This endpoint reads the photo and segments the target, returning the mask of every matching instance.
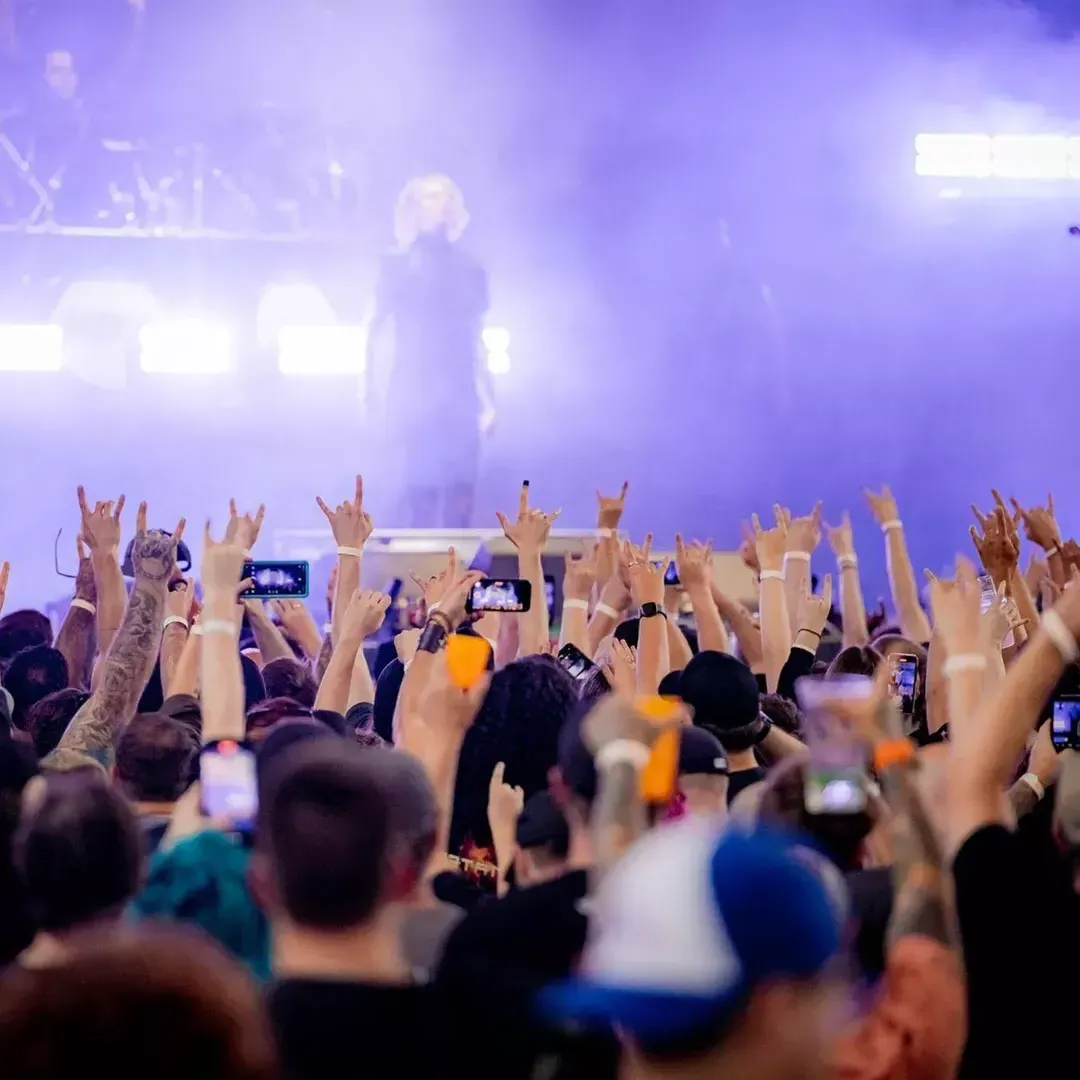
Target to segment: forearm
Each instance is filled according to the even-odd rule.
[[[786,758],[805,754],[806,746],[798,739],[779,728],[773,725],[759,745],[760,749],[771,764]]]
[[[323,638],[314,620],[306,610],[301,617],[299,616],[286,627],[300,646],[308,660],[313,662],[318,658],[323,644]],[[275,625],[275,630],[281,631]]]
[[[344,714],[347,708],[350,684],[357,655],[362,649],[363,640],[349,634],[343,634],[336,645],[328,667],[319,685],[314,708],[328,710]]]
[[[1019,571],[1018,567],[1014,567],[1010,577],[1010,594],[1014,599],[1020,618],[1027,621],[1027,626],[1034,627],[1039,625],[1040,616],[1024,575]]]
[[[801,557],[807,553],[791,552],[784,559],[784,588],[791,636],[795,635],[799,628],[796,624],[801,598],[811,591],[810,557]]]
[[[600,645],[609,635],[613,633],[618,624],[618,619],[611,616],[605,612],[595,611],[588,625],[588,648],[585,650],[590,657],[595,657]]]
[[[1047,564],[1051,581],[1060,588],[1063,588],[1068,579],[1068,567],[1067,567],[1059,546],[1056,551],[1047,555]]]
[[[160,652],[160,673],[164,697],[170,696],[172,692],[171,688],[176,681],[176,675],[189,635],[188,628],[177,623],[173,623],[166,627],[163,634]]]
[[[269,618],[261,601],[255,601],[245,605],[250,626],[264,665],[276,659],[293,659],[295,654],[275,623]]]
[[[200,678],[201,644],[199,636],[193,632],[186,637],[171,679],[166,682],[166,673],[162,672],[164,696],[169,697],[182,694],[194,697],[198,695]]]
[[[641,618],[639,625],[639,640],[637,654],[636,672],[638,693],[642,695],[656,695],[661,680],[669,670],[669,661],[667,635],[667,619],[660,615],[649,618]]]
[[[927,734],[933,734],[940,730],[948,721],[950,715],[947,683],[942,670],[945,654],[945,650],[938,633],[933,631],[928,648],[926,697],[927,709]]]
[[[224,632],[224,624],[234,624],[236,612],[235,593],[227,592],[207,594],[204,602],[201,620],[204,630],[201,636],[202,671],[201,675],[202,691],[201,695],[202,737],[204,743],[222,739],[242,740],[246,733],[242,670],[236,635]],[[221,627],[220,631],[207,631],[215,626]]]
[[[435,669],[436,654],[425,650],[418,650],[406,668],[399,691],[393,721],[393,739],[395,746],[400,744],[403,725],[417,713],[424,690]]]
[[[711,588],[707,582],[687,589],[693,610],[698,633],[699,648],[703,651],[707,650],[727,653],[731,652],[730,641]]]
[[[763,577],[760,589],[760,607],[762,646],[767,688],[775,693],[781,671],[790,652],[792,639],[791,629],[788,614],[784,580]]]
[[[90,685],[93,659],[96,653],[96,630],[95,615],[80,607],[70,606],[55,642],[56,649],[64,656],[68,671],[68,687],[85,688]]]
[[[843,647],[865,646],[870,640],[863,594],[857,564],[846,564],[838,566],[840,582],[841,613],[843,628]]]
[[[592,655],[589,651],[588,612],[586,606],[582,606],[582,601],[577,598],[564,598],[560,627],[559,648],[571,643],[588,656]]]
[[[322,645],[314,664],[314,673],[317,684],[323,679],[333,653],[333,642],[331,634],[328,633],[323,640]]]
[[[523,657],[545,653],[549,644],[549,620],[547,607],[544,601],[545,589],[540,551],[518,551],[519,575],[530,583],[533,600],[529,610],[520,616],[520,642],[519,657]]]
[[[358,556],[338,554],[338,569],[331,615],[331,636],[333,643],[337,642],[345,613],[353,597],[359,589],[361,577],[361,560]]]
[[[626,850],[647,829],[647,816],[645,806],[640,797],[638,772],[632,763],[621,761],[612,764],[601,771],[598,780],[598,793],[591,818],[595,861],[594,868],[595,880],[601,879],[615,864]]]
[[[693,658],[693,653],[689,643],[678,622],[674,617],[669,617],[666,621],[666,628],[668,651],[668,668],[672,671],[682,671]]]
[[[886,542],[887,568],[891,594],[898,616],[902,633],[910,640],[921,643],[929,640],[931,630],[929,621],[920,604],[915,576],[908,552],[903,527],[888,529]]]
[[[134,713],[138,701],[152,672],[160,644],[165,604],[165,583],[139,578],[135,583],[119,628],[104,660],[98,686],[70,723],[56,749],[46,760],[61,768],[70,763],[74,754],[87,757],[109,769],[113,764],[115,737]]]
[[[360,704],[374,704],[375,688],[363,646],[357,650],[353,664],[348,694],[348,705],[350,709],[354,706]]]
[[[762,657],[757,656],[752,659],[746,655],[747,642],[760,638],[760,630],[750,613],[743,605],[726,597],[717,587],[713,585],[711,592],[721,616],[729,623],[743,653],[755,674],[764,674],[764,665]]]
[[[123,618],[127,602],[127,594],[117,552],[112,550],[92,553],[92,562],[97,598],[97,635],[99,652],[104,655],[109,650]]]

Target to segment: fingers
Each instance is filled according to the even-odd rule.
[[[977,574],[975,566],[970,560],[960,554],[956,561],[956,580],[958,585],[977,587]]]
[[[814,507],[810,515],[816,527],[819,526],[821,521],[823,506],[823,502],[819,500]]]
[[[751,520],[751,524],[753,531],[753,540],[756,542],[760,541],[764,534],[764,532],[757,514],[753,513]]]
[[[935,573],[928,568],[924,568],[923,572],[928,584],[933,585],[937,584],[939,579]],[[884,607],[884,601],[882,601],[882,607]]]
[[[832,604],[833,588],[832,573],[827,573],[822,580],[821,597],[823,604],[827,610],[831,610]]]
[[[85,546],[84,538],[81,533],[76,535],[76,543],[77,557],[80,562],[89,558],[89,553]]]
[[[1015,512],[1016,518],[1023,517],[1026,521],[1027,514],[1026,512],[1019,502],[1015,497],[1011,497],[1010,502]]]
[[[974,525],[969,528],[969,533],[976,549],[981,555],[982,545],[982,538]]]
[[[983,515],[976,505],[972,502],[971,509],[981,529],[985,532],[985,527],[989,517],[988,515]]]
[[[1007,512],[1006,505],[997,489],[992,488],[991,493],[996,505],[1003,511]]]
[[[675,537],[676,559],[681,562],[685,559],[686,549],[681,534],[677,533]]]
[[[260,531],[265,515],[265,504],[260,503],[254,519],[254,527],[256,531]]]
[[[10,577],[10,562],[6,560],[0,563],[0,594],[5,593]]]
[[[519,516],[524,518],[527,514],[529,509],[529,481],[525,480],[522,484],[519,499]]]
[[[328,521],[332,523],[333,519],[333,514],[321,497],[316,496],[316,502]]]
[[[84,486],[80,485],[77,488],[77,498],[80,511],[83,518],[87,517],[89,513]]]
[[[118,522],[125,504],[126,498],[124,494],[121,494],[116,502],[115,509],[113,513],[113,519]],[[142,507],[145,507],[146,503],[142,503]]]
[[[204,532],[204,548],[210,548],[214,546],[215,542],[212,537],[211,530],[211,523],[210,518],[206,520]]]
[[[496,511],[496,516],[501,528],[506,532],[509,530],[509,522],[505,515],[500,511]]]
[[[653,535],[649,532],[645,538],[641,556],[643,561],[648,562],[650,556],[653,539]]]
[[[451,580],[456,579],[458,572],[458,562],[455,548],[451,545],[448,549],[447,573]]]
[[[251,578],[245,578],[237,585],[237,596],[238,600],[242,597],[244,593],[254,588],[254,580]]]
[[[1052,492],[1048,494],[1047,507],[1049,512],[1051,516],[1056,516],[1055,511],[1054,498]]]
[[[136,533],[141,536],[146,534],[147,528],[147,503],[143,500],[139,505],[137,512],[136,525]],[[118,518],[119,512],[113,517]],[[123,498],[121,496],[121,506]]]
[[[546,515],[546,519],[549,525],[554,523],[554,522],[561,514],[561,508],[560,508]]]
[[[230,519],[234,520],[238,518],[238,513],[236,503],[234,498],[229,498],[229,507]]]
[[[355,502],[358,507],[363,505],[363,480],[362,475],[358,474],[356,476],[354,494]]]
[[[500,761],[494,767],[490,783],[491,787],[499,787],[504,783],[505,763]]]
[[[182,517],[181,516],[173,533],[174,548],[178,547],[183,535],[186,525],[186,518]]]
[[[624,481],[621,488],[620,495],[620,501],[625,501],[628,491],[629,482],[625,480]]]
[[[774,504],[773,510],[776,527],[786,532],[787,519],[786,521],[786,511],[778,504]]]

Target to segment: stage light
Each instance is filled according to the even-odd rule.
[[[1052,134],[1010,134],[993,136],[988,134],[939,134],[925,133],[917,136],[915,142],[916,155],[915,170],[919,175],[958,178],[993,178],[1028,180],[1051,180],[1080,179],[1080,137]]]
[[[157,322],[143,326],[139,334],[142,370],[149,373],[178,374],[220,374],[228,371],[231,365],[231,334],[226,326],[197,318]]]
[[[52,324],[0,324],[0,371],[57,371],[63,367],[63,332],[60,326]]]
[[[508,352],[510,344],[510,335],[508,330],[502,327],[490,326],[483,329],[481,337],[485,349],[489,352]]]
[[[286,284],[271,284],[265,287],[261,293],[256,312],[256,332],[260,348],[268,351],[279,347],[281,331],[288,327],[313,327],[334,326],[338,323],[335,311],[326,296],[317,286],[302,282],[294,282]]]
[[[509,353],[503,350],[494,350],[487,353],[487,365],[490,372],[494,374],[505,374],[509,372],[511,365]]]
[[[283,374],[293,376],[357,375],[364,371],[367,328],[359,325],[342,325],[338,326],[285,326],[278,333],[278,367]]]

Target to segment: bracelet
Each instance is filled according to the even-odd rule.
[[[759,574],[759,578],[761,581],[768,580],[778,580],[783,581],[785,578],[783,571],[777,570],[762,570]]]
[[[1067,665],[1076,661],[1080,656],[1080,650],[1074,636],[1069,630],[1059,614],[1054,609],[1043,614],[1041,625],[1059,652],[1063,661]]]
[[[837,561],[838,567],[842,569],[851,568],[856,568],[858,564],[858,560],[855,554],[837,556]]]
[[[821,641],[822,635],[820,632],[816,632],[809,628],[799,628],[798,633],[806,632],[816,637]]]
[[[1027,784],[1039,800],[1042,800],[1045,794],[1045,789],[1037,775],[1031,772],[1027,772],[1018,779]]]
[[[619,620],[620,613],[606,603],[600,602],[595,609],[594,614],[601,614],[615,620]]]
[[[417,644],[417,652],[423,651],[434,654],[440,651],[446,643],[448,633],[443,623],[429,618],[422,631]]]
[[[177,615],[169,615],[164,621],[163,626],[163,630],[172,625],[178,625],[183,626],[186,631],[188,628],[188,622],[184,617]]]
[[[881,524],[881,528],[882,532],[887,534],[889,531],[900,530],[903,528],[903,522],[899,519],[891,519]]]
[[[76,597],[70,601],[70,607],[77,608],[86,611],[92,615],[96,615],[96,607],[94,603],[85,599]]]
[[[615,537],[618,533],[615,529],[603,527],[597,527],[596,534],[599,538],[608,539]]]
[[[987,666],[987,660],[984,655],[975,653],[959,654],[947,658],[942,665],[942,674],[947,678],[961,672],[970,671],[983,671]]]
[[[650,750],[646,745],[635,740],[624,738],[619,738],[601,747],[597,752],[594,759],[595,766],[598,771],[605,771],[613,766],[620,764],[630,764],[638,771],[644,769],[650,758]]]
[[[804,561],[808,563],[811,561],[811,553],[806,551],[794,550],[785,552],[784,558],[785,563],[789,561]]]
[[[363,554],[363,547],[338,546],[337,552],[339,556],[348,556],[357,558],[361,558]]]
[[[204,620],[199,622],[200,633],[204,635],[215,635],[226,636],[234,638],[238,637],[238,629],[235,623],[228,620],[220,619]]]
[[[1060,556],[1063,554],[1060,545],[1054,545],[1044,551],[1048,559],[1052,558],[1055,556]]]
[[[201,622],[197,622],[190,627],[190,634],[194,636],[202,636],[203,632],[203,627]]]
[[[873,763],[876,771],[880,773],[896,765],[904,765],[913,761],[915,757],[915,748],[909,740],[903,738],[883,741],[874,748]]]
[[[442,627],[447,634],[451,633],[453,629],[450,618],[446,613],[439,610],[434,610],[428,612],[428,622],[433,622]]]
[[[589,606],[588,601],[574,598],[564,599],[563,609],[580,610],[587,611]]]

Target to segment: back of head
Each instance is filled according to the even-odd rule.
[[[299,926],[315,930],[342,930],[365,924],[378,912],[386,895],[388,859],[392,835],[392,821],[387,789],[381,774],[382,752],[337,739],[314,739],[294,748],[269,770],[265,786],[266,798],[261,802],[257,834],[258,866],[273,914],[280,913]]]
[[[16,653],[24,649],[39,645],[51,646],[53,641],[52,625],[48,617],[41,612],[30,609],[23,609],[11,613],[0,619],[0,663],[5,663]]]
[[[38,758],[43,758],[55,748],[75,715],[91,695],[86,691],[74,688],[67,688],[51,693],[33,704],[26,713],[26,728],[29,732]]]
[[[762,713],[776,726],[782,730],[796,737],[801,737],[802,724],[799,710],[795,702],[790,699],[779,694],[767,694],[760,697],[759,706]]]
[[[116,755],[116,776],[129,798],[137,802],[171,803],[178,799],[190,782],[198,744],[189,727],[180,721],[161,713],[136,714],[123,730],[117,742]]]
[[[68,686],[67,663],[62,653],[48,645],[40,644],[19,651],[7,663],[4,675],[4,687],[11,693],[14,704],[12,719],[15,726],[23,730],[27,728],[27,713],[32,706],[43,698]]]
[[[826,678],[854,675],[873,677],[882,660],[882,655],[874,647],[853,645],[845,648],[830,662],[826,674]]]
[[[747,666],[729,655],[713,651],[702,651],[688,663],[679,680],[679,695],[694,711],[694,724],[712,731],[729,753],[748,749],[755,741],[746,730],[757,721],[759,711],[759,691],[755,677]]]
[[[380,672],[376,682],[373,710],[373,730],[383,739],[388,742],[392,741],[393,733],[393,718],[401,685],[404,677],[404,666],[399,658],[395,657]]]
[[[38,927],[49,932],[67,931],[93,920],[117,915],[139,888],[142,868],[142,837],[133,811],[121,793],[109,785],[101,770],[83,770],[76,773],[49,774],[40,804],[27,814],[14,839],[14,858]]]
[[[37,970],[11,969],[0,981],[0,1055],[6,1076],[62,1078],[94,1073],[119,1077],[156,1077],[165,1080],[268,1080],[274,1076],[271,1045],[255,988],[238,966],[201,935],[172,930],[155,932],[144,930],[93,936],[55,966]]]
[[[256,663],[249,657],[241,655],[241,666],[244,689],[244,704],[245,712],[266,699],[268,695],[262,673]]]
[[[357,744],[371,755],[371,761],[379,771],[380,779],[385,791],[389,813],[390,838],[388,848],[390,858],[406,872],[420,878],[432,854],[438,829],[438,809],[433,789],[425,771],[417,759],[410,755],[385,746],[367,746]]]
[[[271,661],[264,666],[261,672],[267,698],[287,697],[309,708],[313,708],[318,689],[314,676],[306,665],[293,658],[284,657]]]
[[[292,697],[275,697],[262,700],[246,712],[246,730],[247,738],[252,741],[261,741],[271,729],[282,722],[293,721],[311,721],[313,717],[311,709],[300,704]]]

